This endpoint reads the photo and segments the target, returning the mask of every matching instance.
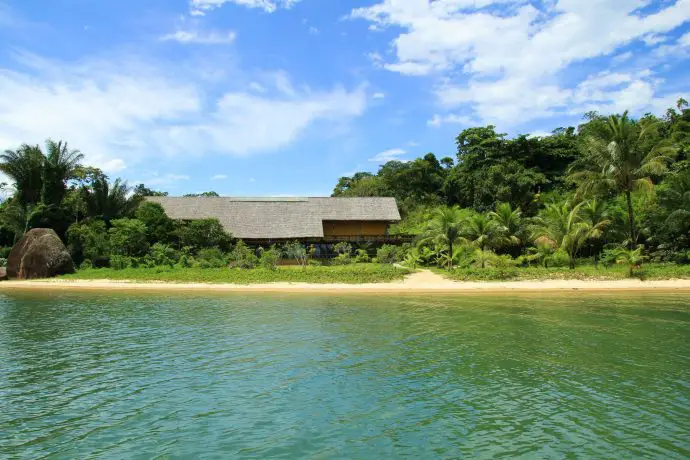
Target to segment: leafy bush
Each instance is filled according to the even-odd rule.
[[[336,244],[335,244],[333,250],[338,254],[345,254],[350,255],[352,252],[352,246],[350,243],[344,242],[340,242]]]
[[[348,265],[352,263],[353,261],[351,255],[348,253],[340,253],[342,254],[338,254],[335,258],[331,259],[331,265],[341,266],[344,265]]]
[[[89,259],[84,259],[80,265],[79,266],[79,270],[84,270],[93,268],[93,264],[91,260]]]
[[[401,262],[404,258],[404,250],[400,246],[388,245],[384,245],[377,250],[377,259],[379,263],[388,264],[392,264]]]
[[[355,263],[366,263],[370,262],[370,258],[366,250],[362,249],[356,249],[356,254],[354,259]]]
[[[185,254],[182,254],[178,260],[178,265],[183,268],[191,268],[194,264],[194,259],[189,256]]]
[[[147,258],[154,266],[168,266],[172,267],[180,258],[179,252],[166,244],[156,243],[150,248]]]
[[[147,238],[147,229],[144,223],[136,219],[123,218],[121,219],[116,219],[111,222],[112,226],[109,231],[111,247],[114,254],[123,255],[131,257],[143,255],[148,251],[149,245]]]
[[[249,269],[254,268],[259,264],[259,260],[255,253],[242,241],[239,240],[229,255],[229,265],[233,268],[242,268]]]
[[[0,267],[6,267],[7,265],[7,258],[3,258],[5,257],[1,258],[0,259]]]
[[[283,251],[286,258],[296,260],[301,267],[306,267],[308,258],[308,254],[307,250],[302,243],[295,241],[290,243],[286,243],[283,248]]]
[[[73,224],[67,231],[69,248],[73,259],[78,266],[86,259],[92,260],[107,258],[110,252],[110,244],[106,227],[105,222],[98,220],[95,220],[86,222]]]
[[[117,255],[113,255],[110,259],[110,268],[117,270],[123,270],[131,267],[131,258],[127,256]]]
[[[260,249],[260,264],[262,268],[271,270],[275,270],[279,263],[282,258],[282,254],[280,250],[274,246],[272,246],[268,249]]]
[[[12,249],[12,247],[0,247],[0,258],[8,258],[10,253]]]
[[[148,241],[152,244],[157,243],[165,243],[170,242],[172,233],[174,229],[174,222],[166,214],[162,206],[158,203],[146,202],[141,203],[136,211],[136,218],[145,224],[147,229],[146,233]]]
[[[221,223],[216,219],[202,219],[195,220],[181,224],[175,232],[179,239],[182,246],[191,246],[197,251],[204,248],[218,248],[222,250],[229,249],[232,237],[225,230]]]

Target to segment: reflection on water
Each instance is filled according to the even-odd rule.
[[[338,458],[499,456],[562,457],[566,452],[585,457],[690,457],[690,302],[685,295],[616,295],[404,297],[369,296],[357,297],[222,295],[199,297],[172,295],[14,294],[0,296],[0,457],[109,458],[196,457],[225,458],[229,456]]]

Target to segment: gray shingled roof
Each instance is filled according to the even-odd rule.
[[[146,197],[148,201],[161,204],[171,219],[190,220],[209,218],[217,218],[228,232],[239,239],[279,239],[323,237],[323,221],[384,221],[393,222],[401,220],[395,199],[386,197],[356,198],[240,198],[218,197]]]

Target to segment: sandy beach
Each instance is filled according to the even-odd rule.
[[[405,280],[388,283],[356,284],[324,284],[290,283],[253,284],[247,285],[233,284],[181,283],[159,282],[140,282],[105,280],[47,280],[25,281],[5,281],[0,284],[0,291],[25,290],[41,291],[60,290],[92,290],[96,291],[113,290],[142,290],[187,292],[192,291],[228,292],[307,293],[440,293],[446,294],[476,292],[526,292],[559,291],[690,291],[690,280],[679,279],[668,280],[641,281],[636,279],[620,280],[548,280],[489,282],[485,281],[473,282],[461,282],[448,280],[430,271],[421,271],[408,276]]]

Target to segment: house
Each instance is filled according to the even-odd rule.
[[[216,218],[233,237],[255,245],[263,245],[298,240],[308,244],[328,244],[342,241],[357,242],[388,243],[401,242],[405,239],[389,235],[389,226],[401,219],[395,198],[385,197],[347,198],[325,198],[321,197],[299,198],[179,197],[146,197],[148,201],[161,204],[168,216],[176,220],[188,220]]]

